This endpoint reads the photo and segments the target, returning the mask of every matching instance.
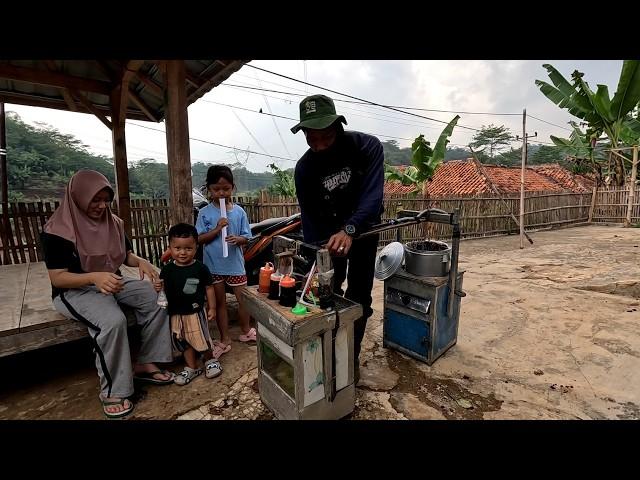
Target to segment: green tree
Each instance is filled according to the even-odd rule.
[[[533,152],[528,149],[528,154],[527,163],[531,165],[550,164],[559,164],[565,166],[565,155],[562,150],[562,149],[556,146],[542,145]]]
[[[114,181],[113,163],[109,158],[91,154],[83,143],[71,135],[63,134],[51,126],[41,123],[34,126],[27,124],[14,112],[7,112],[6,119],[8,171],[9,188],[10,192],[20,193],[25,200],[40,199],[56,199],[60,197],[68,180],[72,174],[81,169],[92,169],[103,173],[110,181]]]
[[[638,144],[640,137],[640,122],[637,117],[637,109],[640,98],[640,60],[624,60],[615,95],[611,99],[606,85],[598,85],[595,94],[583,79],[584,74],[576,70],[572,75],[572,83],[565,79],[552,65],[543,64],[553,85],[537,79],[535,83],[546,97],[561,108],[587,123],[586,137],[591,145],[595,147],[602,134],[606,135],[613,149],[621,146]],[[614,163],[614,179],[616,184],[620,186],[625,184],[625,165],[622,157],[609,153]],[[635,110],[636,118],[632,117]]]
[[[199,188],[206,183],[206,177],[207,171],[210,165],[202,162],[197,162],[192,164],[192,184],[194,188]]]
[[[411,162],[412,153],[411,148],[400,148],[399,143],[395,140],[390,140],[382,142],[384,154],[385,163],[396,166],[401,165],[409,165]]]
[[[503,149],[508,145],[510,145],[514,138],[509,129],[503,125],[497,126],[491,124],[488,126],[482,126],[480,131],[473,136],[472,139],[471,147],[476,148],[482,148],[481,152],[485,150],[488,146],[489,150],[489,157],[493,158],[496,153]]]
[[[144,197],[154,199],[169,198],[169,189],[168,166],[166,163],[159,163],[154,159],[148,158],[144,158],[132,167],[130,167],[130,177],[134,177],[141,187],[141,191],[137,191]],[[131,187],[131,179],[130,182],[130,189],[133,191]]]
[[[253,172],[248,170],[242,166],[236,166],[230,165],[234,178],[234,182],[236,186],[236,193],[243,194],[252,193],[270,186],[275,180],[273,172]],[[208,164],[202,162],[192,163],[192,183],[194,187],[198,188],[206,183],[206,176],[208,169],[213,163]]]
[[[274,177],[272,173],[268,172],[252,172],[244,167],[231,168],[234,176],[234,181],[238,194],[244,194],[254,192],[266,188],[273,183]]]
[[[468,149],[456,147],[454,148],[447,148],[444,159],[445,162],[449,160],[465,160],[471,157],[471,153]]]
[[[295,186],[294,173],[293,169],[283,170],[279,168],[276,164],[273,163],[268,165],[268,166],[272,171],[276,179],[274,183],[268,187],[268,191],[272,194],[290,197],[296,197],[296,190]]]

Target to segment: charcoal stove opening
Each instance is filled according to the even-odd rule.
[[[433,252],[442,251],[449,249],[449,247],[446,243],[434,241],[424,240],[426,241],[414,241],[406,243],[406,247],[410,250],[418,252],[422,252],[429,251]]]

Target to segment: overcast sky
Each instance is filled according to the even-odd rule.
[[[550,142],[549,135],[569,137],[568,122],[572,117],[550,102],[533,83],[537,79],[549,81],[542,64],[551,63],[568,79],[575,69],[582,71],[585,79],[594,90],[597,84],[607,84],[611,97],[615,92],[622,64],[621,60],[575,60],[431,61],[349,61],[255,60],[249,64],[333,90],[382,104],[424,109],[519,114],[506,116],[463,113],[451,138],[452,144],[467,146],[475,132],[460,126],[479,128],[490,123],[508,126],[514,134],[522,134],[522,109],[526,108],[528,114],[557,125],[549,125],[528,116],[527,133],[537,132],[539,141]],[[434,143],[444,124],[373,106],[341,102],[347,98],[245,66],[188,108],[192,161],[234,163],[238,157],[252,171],[264,171],[273,160],[282,167],[291,167],[307,148],[302,131],[295,135],[289,131],[296,121],[259,114],[259,110],[281,116],[298,118],[300,101],[305,94],[325,93],[335,99],[337,111],[345,116],[348,122],[347,128],[375,134],[382,140],[396,139],[402,147],[409,146],[414,138],[421,133]],[[94,153],[112,156],[110,131],[93,115],[7,104],[5,110],[17,112],[27,123],[44,122],[79,138]],[[136,124],[164,130],[164,123],[127,121],[126,133],[129,162],[149,157],[166,163],[166,146],[164,134],[137,127]],[[232,149],[207,144],[193,139],[199,139],[286,158],[291,160],[274,159],[258,154],[233,153]],[[448,122],[456,113],[413,111],[417,114]],[[231,85],[251,86],[288,93],[264,92],[236,87]],[[219,103],[244,108],[230,108]]]

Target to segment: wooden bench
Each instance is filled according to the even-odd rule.
[[[87,328],[80,322],[66,318],[54,309],[51,297],[51,287],[45,262],[32,262],[20,264],[0,266],[0,357],[6,356],[79,339],[88,336]],[[137,268],[122,266],[121,271],[124,276],[137,278],[138,272]],[[129,325],[135,324],[134,312],[125,310]]]
[[[80,339],[88,336],[87,327],[77,321],[68,319],[54,309],[51,297],[51,287],[45,262],[31,262],[19,264],[0,266],[0,357],[6,356]],[[234,296],[228,295],[227,300],[230,322],[237,320],[237,303]],[[121,271],[123,276],[139,278],[138,269],[122,266]],[[126,312],[130,325],[135,324],[133,312]],[[209,324],[211,330],[215,329],[215,321]]]
[[[52,302],[50,281],[44,261],[0,266],[0,357],[74,340],[87,336],[87,328],[80,323],[66,318],[54,310]]]

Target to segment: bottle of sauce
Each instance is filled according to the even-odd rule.
[[[260,268],[259,278],[259,282],[258,291],[261,293],[269,293],[270,287],[270,280],[271,276],[274,272],[274,266],[271,262],[267,262],[264,267]]]
[[[295,279],[287,275],[285,275],[280,281],[280,299],[279,301],[280,305],[287,307],[295,307],[296,303],[296,288]]]
[[[279,300],[280,294],[280,284],[281,276],[277,272],[270,275],[270,281],[269,288],[268,299],[273,300]]]

